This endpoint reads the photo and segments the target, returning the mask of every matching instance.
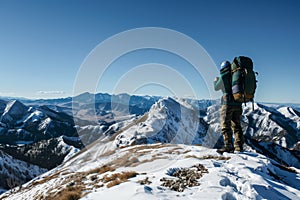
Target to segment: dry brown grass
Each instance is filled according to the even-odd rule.
[[[105,175],[102,180],[105,183],[115,180],[119,179],[122,180],[128,180],[126,179],[134,177],[138,174],[137,173],[132,171],[128,171],[128,172],[117,173],[110,175]]]
[[[139,163],[139,159],[136,157],[132,157],[129,162],[125,165],[124,164],[125,167],[137,164]]]
[[[194,144],[194,146],[202,146],[202,144]]]
[[[125,155],[123,155],[111,162],[106,164],[115,168],[124,167],[135,167],[139,165],[147,162],[151,162],[157,159],[165,159],[170,158],[165,154],[178,155],[187,153],[191,150],[186,150],[185,152],[181,152],[179,151],[183,149],[180,147],[176,146],[172,144],[168,144],[156,143],[158,144],[148,145],[138,145],[133,147],[129,147],[126,151]],[[137,158],[141,158],[144,155],[149,154],[153,149],[166,148],[164,147],[169,147],[172,149],[166,149],[165,152],[162,152],[152,156],[152,158],[143,160]]]
[[[108,183],[106,187],[109,188],[120,184],[124,182],[125,182],[125,181],[118,179],[113,181],[112,181]]]
[[[186,150],[182,153],[185,154],[191,152],[191,150],[187,149],[189,150]]]
[[[131,157],[135,155],[133,155],[129,153],[126,153],[126,154],[122,156],[117,158],[113,161],[107,164],[110,166],[115,167],[113,168],[126,167],[133,165],[131,164],[138,162],[139,160],[135,157]]]
[[[106,157],[112,155],[117,151],[113,150],[110,150],[112,151],[108,151],[102,154],[101,153],[101,157]]]
[[[129,150],[128,153],[127,153],[121,157],[120,157],[116,159],[112,162],[108,163],[108,165],[114,167],[112,168],[127,167],[135,167],[139,165],[144,163],[151,162],[158,159],[166,159],[169,157],[164,154],[157,155],[153,155],[152,158],[143,160],[137,159],[141,156],[145,154],[142,152],[138,152],[135,150]]]
[[[116,168],[123,167],[134,167],[144,163],[151,162],[158,159],[165,159],[169,158],[167,154],[179,154],[179,152],[185,153],[189,152],[187,151],[183,152],[183,149],[175,145],[171,144],[165,144],[159,143],[151,145],[138,145],[133,147],[129,147],[124,153],[124,155],[120,156],[113,161],[103,166],[95,168],[85,172],[79,172],[75,173],[67,171],[61,171],[54,174],[50,176],[33,182],[25,188],[25,187],[21,190],[31,190],[34,186],[47,183],[49,180],[58,179],[63,175],[64,179],[59,185],[54,184],[53,186],[47,187],[47,191],[40,193],[36,194],[35,199],[45,200],[50,199],[56,199],[60,200],[71,199],[77,199],[89,193],[92,188],[99,188],[104,186],[108,187],[112,187],[121,183],[126,182],[130,178],[134,177],[138,174],[135,172],[128,172],[116,173],[109,176],[105,174],[102,178],[100,175],[109,172],[114,172]],[[161,148],[166,148],[162,154],[156,154],[151,157],[147,159],[142,159],[142,156],[148,154],[152,151]],[[117,152],[111,151],[106,154],[101,156],[108,156]],[[92,182],[85,183],[85,179]],[[58,191],[55,194],[51,191]],[[48,194],[46,196],[42,194]]]
[[[138,163],[135,163],[131,165],[131,167],[135,167],[141,164],[143,164],[149,162],[153,162],[154,160],[163,159],[167,159],[170,157],[166,156],[154,156],[150,159],[147,159],[143,160]]]
[[[58,173],[54,173],[54,174],[43,178],[39,180],[34,181],[29,185],[26,187],[32,187],[38,185],[43,184],[49,181],[50,180],[57,178],[60,174],[61,173],[56,172]],[[26,189],[28,188],[23,188]]]
[[[82,196],[82,192],[85,188],[86,187],[82,185],[79,185],[75,186],[68,186],[64,188],[57,193],[48,195],[48,196],[43,199],[48,200],[54,200],[52,199],[59,200],[77,200],[81,198]]]
[[[46,196],[42,194],[37,194],[34,199],[41,200],[75,200],[79,199],[84,196],[84,191],[87,195],[89,186],[93,188],[99,188],[104,186],[102,183],[98,184],[98,175],[111,171],[111,172],[115,170],[113,167],[106,165],[84,172],[72,173],[66,174],[65,172],[65,177],[64,181],[60,184],[48,189],[47,193],[46,191],[47,196]],[[60,173],[55,173],[57,174],[52,175],[34,183],[32,186],[39,184],[45,183],[49,180],[57,178],[59,178]],[[91,175],[89,178],[92,182],[90,185],[86,185],[83,181],[87,179],[89,175]],[[59,191],[54,193],[52,191]]]
[[[81,191],[80,193],[72,191],[68,191],[68,192],[63,193],[59,198],[58,200],[77,200],[81,198]]]
[[[128,172],[117,173],[109,175],[105,175],[102,180],[103,183],[107,183],[106,187],[109,188],[119,184],[125,182],[130,178],[136,177],[139,174],[133,171],[126,171]]]
[[[86,175],[93,174],[101,174],[105,173],[109,171],[115,171],[115,168],[111,167],[113,166],[104,165],[104,166],[89,170],[90,171],[85,172]]]
[[[119,165],[123,167],[127,167],[132,166],[136,163],[139,163],[139,159],[135,157],[129,158],[128,156],[128,159],[121,159]]]

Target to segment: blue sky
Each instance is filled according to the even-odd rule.
[[[30,1],[0,0],[0,96],[19,96],[33,98],[52,98],[72,95],[74,82],[79,69],[84,60],[97,45],[111,36],[130,29],[144,27],[161,27],[171,29],[182,33],[190,37],[202,45],[217,65],[224,60],[231,60],[238,55],[248,55],[254,60],[255,70],[259,72],[256,101],[273,102],[283,102],[300,103],[300,95],[299,91],[300,81],[299,73],[300,33],[300,3],[296,0],[251,1],[235,0],[222,1],[222,0],[199,1],[184,0],[180,1],[172,0],[140,0],[114,1],[68,0]],[[160,63],[173,67],[185,76],[199,93],[198,97],[201,97],[202,83],[197,84],[193,77],[193,72],[185,61],[165,52],[150,50],[125,55],[113,64],[104,79],[106,84],[100,82],[98,88],[99,92],[111,92],[113,87],[123,74],[135,66],[147,63]],[[168,94],[167,88],[161,88],[154,86],[149,86],[141,89],[140,93],[155,94]],[[203,98],[208,98],[204,91]],[[126,84],[123,91],[126,92]]]

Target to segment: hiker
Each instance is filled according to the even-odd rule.
[[[221,119],[221,128],[224,141],[224,146],[220,149],[217,150],[218,153],[222,153],[226,152],[231,153],[235,151],[239,152],[243,151],[244,138],[241,125],[242,106],[242,102],[236,102],[233,97],[232,90],[232,78],[231,63],[228,61],[222,61],[220,68],[220,77],[216,77],[214,81],[214,89],[217,91],[222,89],[223,95],[221,101],[222,106],[220,115]],[[234,132],[234,146],[233,144],[233,140],[232,136]]]

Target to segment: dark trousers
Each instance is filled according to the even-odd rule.
[[[224,140],[224,141],[225,146],[232,147],[233,143],[232,136],[234,132],[234,139],[235,137],[234,143],[234,147],[242,147],[242,146],[244,142],[244,136],[242,130],[241,124],[242,106],[241,106],[222,105],[221,112],[221,128]]]

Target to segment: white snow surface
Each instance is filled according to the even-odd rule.
[[[42,130],[47,128],[52,121],[50,117],[48,117],[42,121],[43,122],[39,124],[38,130]]]
[[[29,116],[25,116],[27,117],[22,121],[25,123],[29,122],[33,122],[41,120],[44,116],[44,114],[40,111],[39,110],[35,110],[35,111],[29,114]]]
[[[3,200],[28,199],[35,199],[39,196],[43,195],[45,196],[57,193],[68,186],[72,181],[69,177],[79,177],[79,173],[88,172],[81,180],[82,184],[86,187],[83,191],[81,200],[108,200],[115,199],[130,200],[161,199],[165,200],[178,199],[184,200],[189,199],[193,200],[204,199],[294,199],[300,199],[300,170],[293,168],[288,171],[280,169],[275,161],[271,160],[260,154],[252,151],[236,154],[225,154],[221,157],[215,150],[200,146],[186,145],[163,144],[139,145],[118,149],[114,149],[112,143],[95,143],[87,150],[78,154],[62,165],[47,173],[24,185],[22,190],[4,194],[0,196]],[[175,168],[188,168],[196,164],[202,164],[208,169],[208,173],[198,180],[201,185],[188,188],[182,192],[173,191],[166,187],[161,186],[161,178],[165,177],[172,178],[167,173],[168,169]],[[102,183],[101,180],[104,176],[128,171],[133,171],[139,174],[135,177],[131,178],[121,184],[108,188],[106,183]],[[116,171],[111,171],[100,174],[96,172],[89,172],[89,171],[105,165],[113,167]],[[137,182],[147,177],[150,182],[144,186]],[[211,158],[204,158],[204,156],[211,156]],[[227,158],[229,160],[219,159],[219,158]],[[43,181],[45,177],[47,181]]]

